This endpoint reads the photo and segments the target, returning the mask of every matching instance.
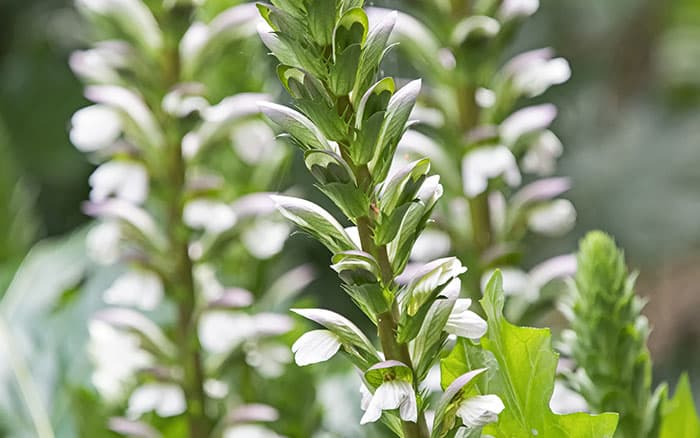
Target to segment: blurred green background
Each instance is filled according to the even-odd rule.
[[[524,27],[511,53],[550,45],[571,63],[573,75],[570,81],[549,91],[544,98],[557,104],[560,114],[553,128],[566,147],[559,174],[572,176],[574,188],[570,195],[578,211],[578,226],[567,238],[555,241],[541,239],[541,254],[533,254],[533,261],[558,252],[572,251],[585,231],[598,227],[615,235],[632,266],[642,271],[639,290],[651,300],[646,310],[654,329],[650,345],[658,368],[655,379],[675,378],[680,369],[689,369],[693,381],[700,381],[700,319],[695,316],[700,308],[700,0],[542,0],[540,10]],[[73,111],[86,104],[79,82],[68,69],[68,53],[83,45],[80,21],[68,0],[0,0],[0,291],[5,288],[12,273],[35,240],[69,233],[88,221],[79,208],[88,193],[87,179],[92,167],[68,142],[68,124]],[[297,237],[290,244],[303,244],[321,272],[328,272],[326,253]],[[334,275],[325,275],[312,288],[318,294],[336,288]],[[333,307],[352,314],[350,301],[338,293]],[[290,180],[308,180],[303,169],[295,165]],[[370,3],[401,8],[401,0]]]

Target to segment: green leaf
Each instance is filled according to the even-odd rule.
[[[421,88],[421,80],[415,80],[410,82],[396,92],[391,98],[387,106],[386,114],[378,140],[375,155],[370,165],[376,180],[382,180],[386,177],[398,143],[406,127],[406,123],[412,110]]]
[[[333,50],[336,55],[351,46],[356,44],[361,46],[364,42],[367,35],[368,23],[368,19],[366,14],[362,8],[355,8],[349,10],[343,14],[338,23],[334,32],[333,41]]]
[[[484,433],[499,438],[522,437],[526,436],[599,438],[604,437],[612,437],[617,424],[617,414],[606,413],[599,415],[591,415],[584,413],[565,415],[556,415],[548,408],[553,390],[558,355],[551,349],[551,336],[548,329],[543,329],[513,326],[503,316],[504,296],[500,271],[496,271],[486,286],[484,297],[480,302],[487,316],[488,326],[488,333],[482,340],[483,349],[492,355],[497,366],[491,366],[490,373],[480,387],[481,393],[498,395],[507,407],[499,416],[499,422],[484,427]]]
[[[273,195],[271,197],[278,207],[281,213],[287,218],[327,247],[333,253],[357,249],[355,245],[347,234],[344,229],[331,214],[319,206],[303,199],[285,196]]]
[[[396,20],[396,13],[390,13],[379,23],[370,30],[363,47],[362,53],[357,70],[357,76],[353,93],[355,99],[359,99],[362,93],[372,82],[380,64],[382,58],[386,52],[388,40],[394,27]]]
[[[336,62],[333,67],[333,71],[330,77],[330,86],[334,94],[338,96],[344,96],[350,93],[354,85],[355,81],[356,71],[361,52],[361,48],[359,44],[354,44],[349,46],[336,56]]]
[[[312,7],[307,8],[308,13],[307,17],[311,35],[316,43],[323,47],[331,45],[332,39],[333,29],[336,19],[336,8],[337,0],[325,0],[323,1],[314,3]]]
[[[389,181],[385,182],[379,196],[379,206],[382,211],[389,213],[393,211],[396,207],[414,199],[417,192],[421,187],[426,175],[430,169],[430,163],[428,159],[424,158],[408,164],[396,172]]]
[[[677,384],[674,396],[666,402],[662,410],[661,426],[658,438],[700,437],[700,424],[689,382],[688,375],[684,373]]]
[[[305,150],[317,149],[326,150],[331,149],[325,137],[314,123],[301,113],[286,106],[265,102],[261,102],[259,105],[262,111],[268,118],[282,129],[291,135],[301,148]]]

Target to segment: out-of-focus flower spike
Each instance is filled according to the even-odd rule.
[[[99,203],[113,197],[139,205],[144,203],[148,195],[148,174],[144,166],[140,163],[117,160],[112,160],[101,165],[89,176],[89,183],[91,187],[90,200],[95,203]]]
[[[467,152],[462,161],[463,190],[466,196],[474,197],[484,192],[488,187],[488,183],[490,179],[502,176],[507,184],[512,187],[519,185],[521,182],[521,175],[514,156],[508,148],[503,145],[480,147]]]

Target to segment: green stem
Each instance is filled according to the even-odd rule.
[[[394,300],[391,309],[377,316],[378,335],[386,360],[397,360],[410,367],[414,375],[413,383],[414,391],[418,392],[417,379],[408,347],[405,343],[398,343],[397,338],[397,330],[398,326],[396,321],[399,316],[398,307]],[[357,218],[358,231],[363,250],[375,256],[380,268],[383,287],[392,288],[394,283],[394,273],[388,255],[386,245],[375,245],[373,237],[373,223],[369,216]],[[418,422],[401,421],[404,438],[425,438],[429,436],[427,425],[423,412],[418,412]],[[370,174],[366,166],[362,166],[363,171],[358,172],[358,180],[363,181]]]
[[[168,222],[167,233],[173,261],[173,270],[171,278],[166,279],[166,283],[177,301],[177,324],[176,331],[179,361],[183,368],[183,378],[182,383],[187,402],[187,415],[189,436],[193,438],[205,438],[209,436],[214,425],[206,414],[207,398],[204,389],[205,379],[201,355],[201,348],[197,334],[198,319],[196,310],[197,302],[193,271],[193,263],[189,256],[189,248],[190,234],[182,219],[185,200],[186,182],[186,165],[182,156],[181,143],[183,130],[178,119],[157,111],[161,116],[163,129],[168,134],[167,158],[170,165],[166,183],[166,200],[168,211]],[[166,52],[164,77],[167,89],[176,85],[180,80],[180,60],[176,44]]]

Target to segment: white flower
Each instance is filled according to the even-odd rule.
[[[549,405],[552,411],[558,414],[568,414],[578,412],[585,412],[589,409],[586,400],[579,394],[569,388],[558,380],[555,383],[553,393]]]
[[[186,403],[184,394],[180,386],[174,384],[152,383],[138,387],[131,395],[128,402],[127,415],[129,418],[136,419],[145,413],[153,411],[160,417],[172,417],[183,413],[186,409]]]
[[[464,157],[462,161],[462,172],[464,193],[470,197],[474,197],[484,192],[488,186],[489,179],[498,177],[502,175],[506,183],[512,187],[521,184],[521,176],[515,158],[510,150],[506,147],[502,145],[497,146],[481,147],[468,152]]]
[[[377,389],[366,406],[365,413],[361,419],[360,423],[364,424],[377,421],[381,416],[383,410],[388,410],[399,409],[400,418],[405,421],[417,422],[417,405],[415,393],[411,383],[406,381],[397,379],[383,382]]]
[[[482,108],[490,108],[495,104],[496,100],[496,94],[491,90],[483,87],[479,87],[475,93],[475,100],[478,105]]]
[[[282,250],[291,230],[289,224],[281,221],[264,218],[260,218],[255,220],[253,224],[245,229],[241,235],[241,239],[247,250],[256,258],[260,260],[266,260],[276,255]]]
[[[460,44],[469,39],[474,35],[477,38],[492,37],[498,34],[501,28],[500,23],[495,19],[491,17],[480,15],[472,15],[462,20],[455,26],[450,39],[453,44]]]
[[[480,427],[490,423],[498,421],[498,416],[505,408],[504,404],[498,396],[490,394],[491,395],[479,395],[464,400],[460,403],[456,413],[462,420],[464,425],[471,428]]]
[[[445,327],[445,332],[462,337],[476,340],[482,337],[487,332],[487,323],[478,315],[472,311],[468,310],[471,304],[471,299],[457,299]]]
[[[327,361],[338,352],[341,345],[339,338],[333,333],[327,330],[320,329],[307,332],[300,337],[292,346],[292,350],[297,365],[302,366]]]
[[[199,321],[198,334],[203,347],[213,353],[225,353],[230,351],[247,341],[266,336],[273,336],[283,334],[291,330],[293,323],[289,316],[263,312],[252,316],[242,312],[236,312],[214,310],[203,313]]]
[[[209,106],[208,102],[204,97],[197,95],[189,95],[186,90],[182,88],[176,88],[165,95],[162,101],[162,107],[165,112],[173,116],[183,118],[195,112],[200,112]]]
[[[115,85],[94,85],[85,88],[85,96],[89,99],[97,103],[108,105],[120,111],[124,116],[128,116],[139,130],[141,135],[148,141],[151,146],[156,147],[162,146],[164,139],[163,134],[153,114],[141,96],[135,92],[127,88]]]
[[[534,14],[539,9],[539,0],[504,0],[499,8],[497,16],[503,22],[522,17],[528,17]]]
[[[106,200],[111,196],[136,204],[141,204],[146,200],[148,193],[148,175],[144,166],[138,163],[113,160],[100,165],[89,177],[89,183],[92,188],[90,195],[90,201],[99,203]]]
[[[289,348],[285,345],[274,342],[261,342],[251,341],[245,344],[246,354],[245,360],[248,365],[256,369],[257,372],[264,377],[269,378],[279,378],[284,372],[284,367],[291,362],[292,356]]]
[[[548,236],[560,236],[571,230],[575,224],[576,216],[576,211],[574,206],[569,200],[563,199],[557,199],[545,205],[532,210],[528,218],[528,227],[533,231],[540,234]]]
[[[194,279],[199,290],[206,299],[208,301],[213,301],[223,296],[225,292],[225,288],[218,280],[215,269],[210,264],[200,264],[195,267],[194,272]]]
[[[522,160],[522,167],[525,172],[533,173],[542,176],[550,175],[554,172],[557,158],[561,156],[563,152],[563,147],[561,142],[555,134],[548,130],[544,130],[538,138],[529,148]]]
[[[237,218],[232,208],[228,205],[219,201],[204,199],[197,199],[189,202],[185,205],[183,213],[183,220],[185,224],[194,229],[202,229],[210,233],[218,234],[231,228],[236,222]]]
[[[155,274],[146,270],[136,269],[131,269],[117,279],[103,294],[103,299],[107,304],[123,306],[132,306],[144,310],[154,310],[160,303],[164,294],[164,289],[160,278]]]
[[[122,236],[121,226],[115,221],[106,221],[99,223],[90,229],[86,237],[86,250],[92,260],[104,265],[110,265],[116,263],[120,256],[120,250],[119,246]]]
[[[509,145],[513,144],[522,136],[526,134],[545,129],[549,126],[557,115],[557,111],[555,106],[551,104],[542,104],[521,109],[512,114],[501,123],[500,128],[500,135],[503,141]]]
[[[206,393],[209,397],[217,399],[221,399],[225,398],[229,391],[229,386],[226,382],[211,378],[204,381],[204,389]]]
[[[76,51],[70,54],[69,64],[74,73],[87,82],[96,83],[117,83],[121,80],[116,70],[127,68],[130,60],[131,48],[126,42],[112,40],[98,43],[92,49],[81,51]]]
[[[571,69],[566,59],[560,57],[552,59],[534,59],[514,75],[513,79],[513,83],[516,89],[527,97],[535,97],[543,93],[550,87],[554,85],[558,85],[568,81],[571,75]]]
[[[213,353],[225,353],[233,349],[238,346],[247,339],[251,338],[255,333],[255,328],[251,316],[247,314],[238,312],[216,311],[208,311],[203,314],[199,321],[199,337],[203,348]]]
[[[111,108],[105,105],[97,104],[80,109],[72,116],[71,121],[70,139],[77,149],[83,152],[92,152],[112,145],[119,137],[122,131],[122,124],[119,114]]]
[[[253,165],[259,164],[266,159],[269,160],[274,153],[278,145],[273,131],[265,122],[256,119],[240,124],[233,129],[231,136],[234,148],[237,154],[246,164]]]
[[[224,432],[223,438],[283,438],[273,431],[261,425],[253,424],[244,424],[228,427]]]
[[[88,353],[95,366],[91,380],[98,392],[107,400],[116,400],[122,396],[126,385],[130,382],[137,371],[150,366],[154,363],[154,359],[151,355],[140,348],[139,338],[135,335],[124,332],[115,328],[106,322],[98,320],[91,320],[88,325],[89,337],[87,348]]]
[[[152,50],[158,50],[162,45],[162,35],[157,22],[147,6],[142,2],[138,0],[77,0],[78,7],[99,15],[110,15],[116,18],[121,26],[129,33],[147,47]]]
[[[420,235],[416,241],[411,252],[411,259],[420,262],[427,262],[445,256],[449,253],[451,246],[451,242],[449,236],[441,231],[433,230],[427,230],[420,234]]]

